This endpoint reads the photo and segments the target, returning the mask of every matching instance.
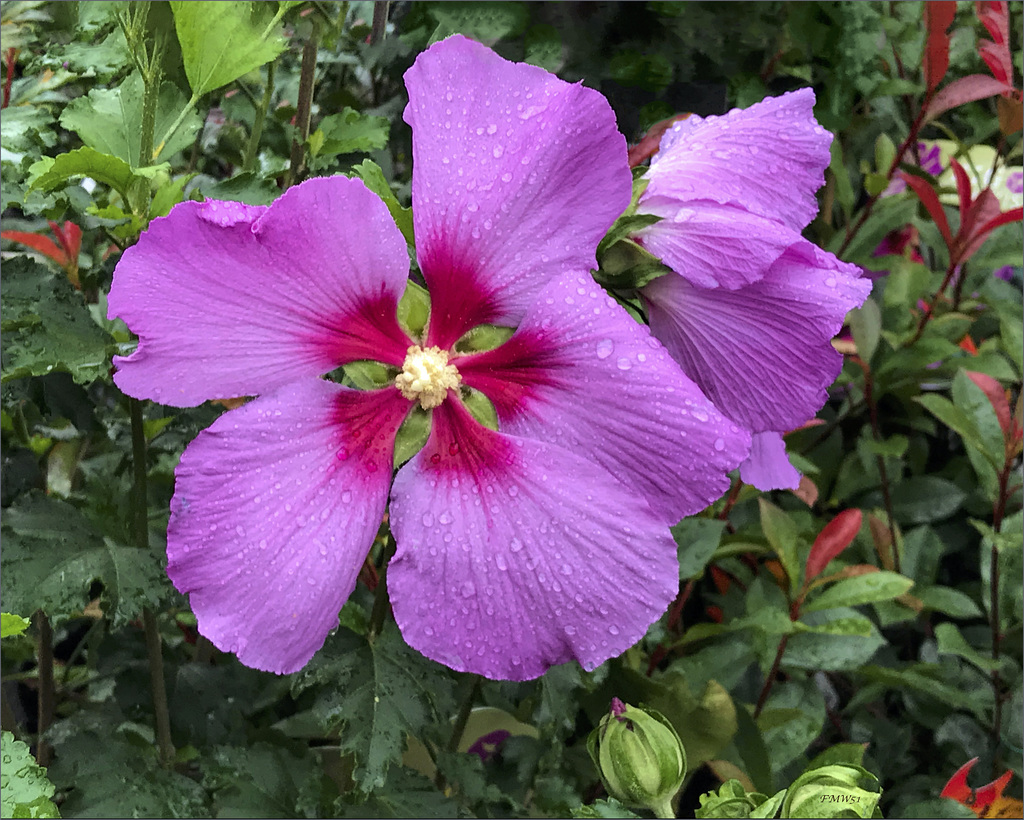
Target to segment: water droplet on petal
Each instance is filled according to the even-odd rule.
[[[605,359],[613,353],[614,345],[612,339],[603,339],[597,343],[596,349],[597,355],[599,359]]]

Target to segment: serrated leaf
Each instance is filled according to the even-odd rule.
[[[520,2],[497,3],[489,2],[445,2],[430,4],[429,13],[437,22],[437,27],[431,38],[431,44],[458,32],[487,45],[492,45],[500,39],[521,34],[529,23],[530,15],[527,4]]]
[[[418,737],[428,723],[447,718],[453,709],[452,682],[445,668],[425,658],[405,644],[396,626],[390,621],[373,642],[342,628],[295,679],[293,689],[298,693],[323,683],[327,684],[317,694],[314,711],[327,727],[343,726],[339,738],[340,749],[356,756],[355,783],[366,793],[383,786],[390,765],[401,757],[407,733]]]
[[[103,583],[102,600],[115,625],[121,625],[138,616],[144,606],[160,607],[169,588],[157,553],[117,544],[104,538],[75,507],[65,502],[33,492],[21,496],[5,513],[3,520],[4,538],[0,584],[5,605],[17,610],[31,612],[40,609],[57,619],[81,612],[90,600],[90,588],[95,580]]]
[[[385,117],[365,115],[347,106],[341,112],[325,117],[310,139],[319,134],[317,151],[311,152],[315,156],[333,156],[346,153],[364,153],[386,147],[389,135],[389,120]]]
[[[113,339],[93,321],[80,293],[74,290],[64,273],[55,274],[39,263],[26,257],[17,257],[5,261],[2,274],[3,300],[0,312],[4,337],[2,360],[2,380],[41,375],[56,371],[68,371],[77,382],[85,384],[108,375],[110,366],[109,354]]]
[[[2,761],[0,768],[0,802],[3,818],[60,818],[59,812],[51,799],[56,789],[48,778],[46,769],[38,765],[26,744],[17,740],[11,732],[3,731],[0,737],[0,757]]]
[[[212,817],[204,790],[194,780],[159,764],[150,726],[131,723],[112,705],[99,710],[84,710],[54,726],[50,734],[58,755],[49,772],[55,786],[68,792],[62,808],[67,816],[105,818],[138,817]]]
[[[319,760],[308,752],[298,755],[286,748],[262,742],[244,747],[218,746],[203,765],[203,785],[211,794],[216,817],[270,818],[275,817],[301,817],[298,805],[304,793],[318,789],[322,767]]]
[[[886,571],[879,571],[844,579],[826,589],[820,594],[811,598],[801,609],[805,613],[841,607],[848,607],[885,600],[890,600],[908,591],[913,585],[913,580],[897,573]]]
[[[30,621],[20,616],[5,612],[0,613],[0,639],[22,634],[30,625]]]
[[[91,90],[87,97],[80,97],[70,102],[61,115],[60,122],[63,127],[76,132],[87,146],[126,161],[134,168],[151,165],[153,157],[140,157],[142,126],[143,78],[135,71],[117,87],[112,89],[98,88]],[[154,132],[158,137],[165,133],[189,102],[172,82],[163,82],[158,97]],[[195,111],[190,111],[161,150],[162,155],[169,156],[190,146],[203,121]]]
[[[338,817],[351,818],[451,818],[460,816],[459,806],[436,787],[432,781],[423,775],[401,767],[392,767],[388,774],[385,786],[368,796],[364,802],[358,803],[359,793],[350,794],[336,802],[335,809]]]
[[[138,196],[134,195],[137,188],[148,185],[153,178],[168,172],[170,166],[166,163],[134,169],[124,160],[86,146],[59,155],[55,158],[44,157],[29,168],[29,190],[36,189],[47,191],[55,189],[78,177],[88,177],[113,188],[132,204],[133,211],[141,209],[142,204]]]
[[[170,0],[186,73],[193,95],[197,98],[210,91],[225,85],[274,59],[287,47],[280,31],[263,13],[261,3],[207,0]]]
[[[363,181],[367,188],[381,198],[387,207],[393,219],[410,247],[415,247],[412,213],[411,208],[406,208],[401,205],[388,183],[380,166],[370,160],[365,160],[361,163],[353,167],[352,171]]]
[[[634,813],[614,798],[596,800],[591,804],[582,805],[572,810],[572,818],[637,818],[641,816]]]

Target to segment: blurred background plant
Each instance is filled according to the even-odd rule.
[[[656,709],[686,748],[687,776],[673,809],[679,813],[798,810],[766,798],[786,788],[807,798],[836,766],[877,776],[886,817],[1020,815],[1022,735],[1022,338],[1021,3],[637,3],[307,2],[260,3],[2,2],[0,151],[2,232],[2,588],[3,616],[3,816],[215,816],[630,816],[604,790],[585,743],[614,698]],[[106,319],[105,296],[118,255],[148,223],[185,198],[211,197],[264,205],[307,175],[357,174],[383,198],[409,237],[410,144],[401,74],[427,44],[455,32],[604,92],[632,145],[658,122],[679,113],[715,114],[808,84],[816,90],[818,121],[836,134],[819,216],[807,235],[873,277],[875,291],[836,342],[847,362],[820,417],[787,435],[790,457],[805,477],[798,491],[762,494],[736,480],[726,498],[674,528],[680,556],[680,596],[639,645],[590,673],[566,664],[529,683],[492,683],[457,675],[407,649],[393,625],[374,635],[367,630],[384,544],[376,544],[335,634],[307,670],[284,679],[246,669],[196,634],[194,617],[162,572],[172,473],[183,446],[234,400],[184,410],[129,401],[110,381],[110,355],[132,347],[126,327]],[[949,780],[975,756],[979,784]],[[1011,770],[997,797],[979,786]]]

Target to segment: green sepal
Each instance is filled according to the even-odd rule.
[[[394,453],[394,465],[396,469],[409,460],[424,447],[428,439],[431,427],[431,413],[419,407],[418,403],[413,403],[409,412],[396,434]]]
[[[388,386],[394,383],[394,373],[381,363],[370,360],[360,360],[348,363],[343,366],[344,373],[356,387],[362,390],[373,390]]]
[[[515,332],[514,328],[495,325],[482,324],[474,327],[456,341],[452,350],[457,353],[471,353],[492,350],[500,346],[510,339]]]
[[[428,292],[416,283],[410,280],[398,304],[397,311],[397,319],[402,328],[414,339],[422,338],[430,313],[430,300]]]
[[[463,386],[461,391],[462,401],[473,417],[486,428],[496,431],[499,429],[497,413],[491,401],[482,393],[475,389]]]
[[[595,280],[604,287],[620,289],[639,289],[653,280],[672,272],[670,268],[665,265],[655,256],[641,247],[630,239],[622,238],[599,253],[600,266],[594,275]],[[653,224],[649,221],[658,217],[632,217],[636,220],[643,220],[647,224]]]

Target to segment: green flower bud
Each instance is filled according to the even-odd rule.
[[[806,772],[796,779],[789,788],[782,806],[781,818],[830,818],[847,817],[870,818],[874,815],[880,796],[877,778],[862,767],[848,764],[834,764],[820,767]]]
[[[680,788],[686,773],[685,753],[678,735],[668,720],[656,711],[628,706],[613,697],[610,711],[588,738],[588,749],[609,794],[628,806],[650,809],[659,817],[674,817],[670,801]]]

